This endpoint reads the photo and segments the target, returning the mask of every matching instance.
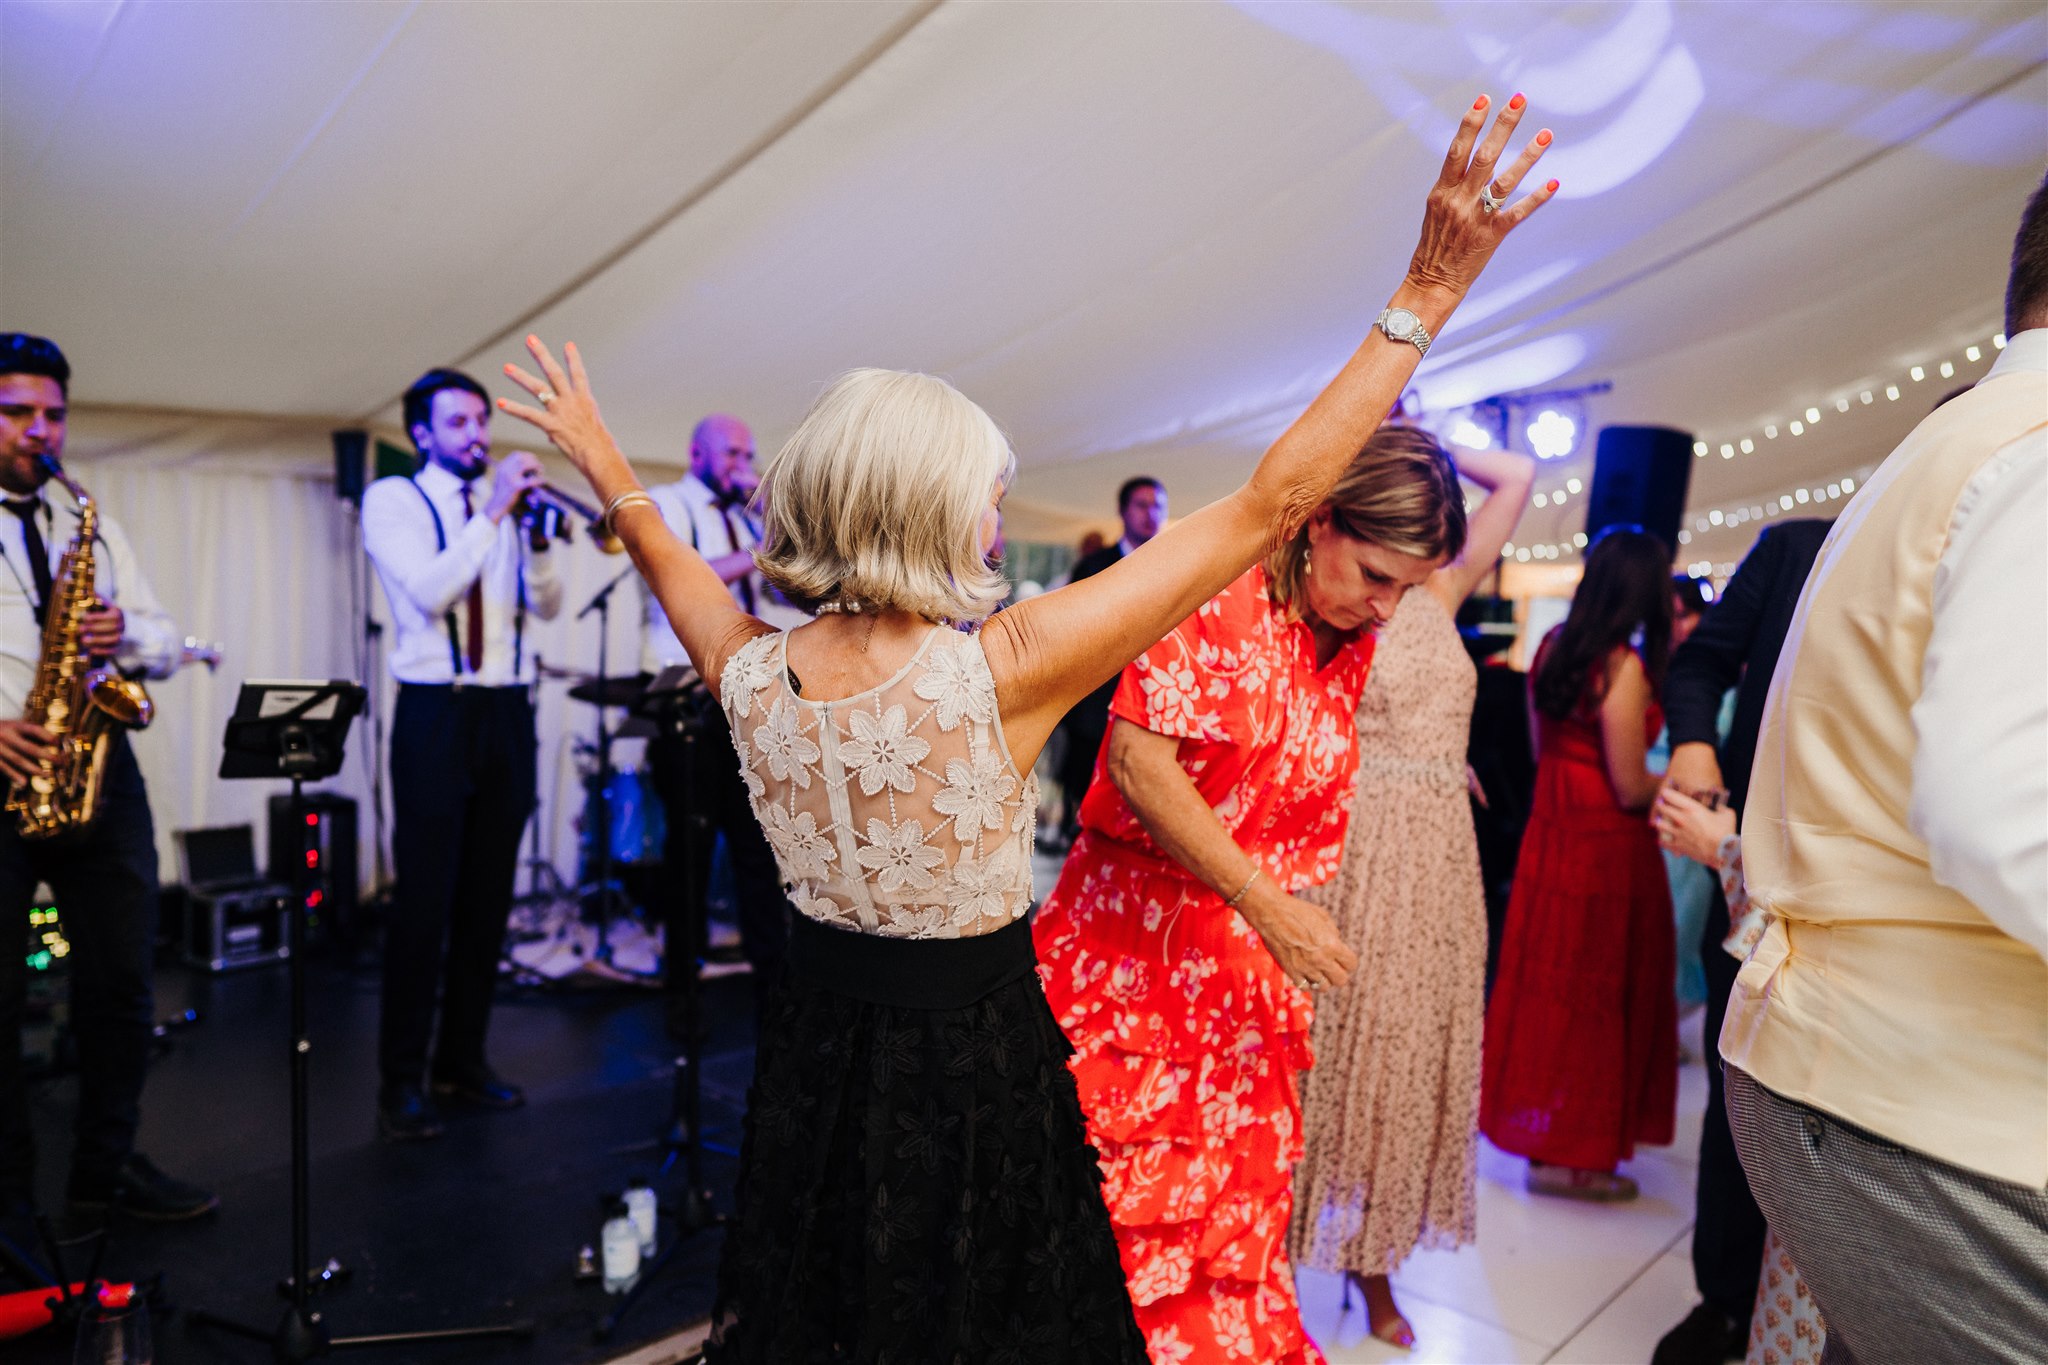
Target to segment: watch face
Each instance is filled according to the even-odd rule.
[[[1413,334],[1419,325],[1419,320],[1415,314],[1405,309],[1396,308],[1389,311],[1385,325],[1385,330],[1389,336],[1395,339],[1404,340]]]

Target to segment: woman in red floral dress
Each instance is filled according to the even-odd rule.
[[[1378,431],[1307,526],[1125,670],[1112,705],[1112,727],[1080,811],[1082,831],[1034,928],[1048,999],[1076,1052],[1071,1064],[1106,1178],[1105,1192],[1139,1324],[1155,1365],[1211,1361],[1320,1362],[1302,1329],[1284,1244],[1290,1216],[1290,1169],[1301,1153],[1297,1072],[1310,1064],[1311,987],[1341,984],[1355,961],[1323,911],[1293,894],[1334,877],[1341,858],[1357,765],[1356,712],[1373,652],[1372,626],[1391,615],[1402,594],[1460,551],[1466,531],[1462,496],[1452,462],[1425,432],[1391,426]]]

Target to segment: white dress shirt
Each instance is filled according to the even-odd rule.
[[[124,672],[140,671],[151,677],[167,677],[176,668],[182,653],[182,634],[158,603],[119,525],[103,512],[99,516],[95,571],[98,595],[120,607],[124,615],[124,637],[113,663]],[[41,627],[35,618],[34,571],[27,557],[24,525],[15,514],[0,508],[0,553],[7,561],[0,573],[0,717],[19,718],[34,680],[41,653]],[[36,495],[41,505],[36,515],[54,577],[63,553],[77,532],[79,517],[67,494],[46,489]]]
[[[677,537],[694,546],[708,562],[742,551],[751,552],[759,545],[759,531],[744,507],[726,507],[715,491],[693,473],[677,481],[648,490],[666,523]],[[662,608],[644,580],[639,580],[644,612],[642,668],[649,673],[690,662]],[[790,629],[812,618],[783,602],[755,571],[727,585],[737,605],[780,629]]]
[[[1908,827],[1928,845],[1934,879],[1965,897],[2003,930],[2048,958],[2048,540],[2048,433],[2038,430],[2000,449],[1971,479],[1956,505],[1932,587],[1932,629],[1924,660],[1922,693],[1910,712],[1916,735]],[[2036,328],[2012,337],[1985,380],[2016,371],[2048,372],[2048,329]]]
[[[531,646],[515,661],[523,574],[526,613],[541,620],[553,619],[560,609],[564,590],[551,552],[530,553],[516,518],[509,516],[494,524],[483,510],[489,490],[488,475],[469,485],[474,513],[464,516],[462,479],[431,461],[414,478],[389,477],[375,481],[365,493],[362,511],[363,539],[389,602],[397,641],[389,654],[390,673],[401,683],[517,686],[531,681],[536,670]],[[467,666],[468,592],[481,575],[483,594],[483,649],[480,667],[473,672]],[[435,512],[446,540],[446,549],[437,548]],[[454,621],[453,647],[447,622]]]

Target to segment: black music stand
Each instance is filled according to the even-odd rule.
[[[188,1321],[270,1344],[278,1362],[305,1362],[339,1349],[420,1344],[502,1336],[531,1336],[531,1322],[487,1326],[345,1337],[331,1336],[321,1313],[308,1310],[309,1279],[332,1277],[310,1268],[308,1086],[311,1041],[308,1033],[304,952],[305,858],[294,862],[294,903],[287,922],[291,1042],[291,1269],[285,1284],[291,1302],[280,1324],[266,1331],[200,1309],[188,1312]],[[333,776],[342,766],[348,728],[365,703],[366,689],[351,680],[319,682],[245,681],[226,729],[220,776],[225,779],[289,779],[292,786],[290,816],[304,846],[303,782]]]

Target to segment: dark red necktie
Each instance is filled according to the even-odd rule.
[[[482,571],[472,583],[467,598],[466,646],[468,671],[473,674],[480,672],[483,656],[484,641]],[[470,487],[466,482],[461,489],[466,522],[474,515]]]
[[[721,500],[719,507],[722,519],[728,532],[728,536],[732,551],[739,552],[746,548],[728,505]],[[732,586],[738,590],[743,608],[748,614],[755,614],[757,606],[750,573],[735,581]]]

